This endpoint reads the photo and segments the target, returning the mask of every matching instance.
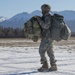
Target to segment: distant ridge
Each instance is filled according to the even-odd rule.
[[[19,13],[12,17],[8,19],[7,18],[3,18],[3,21],[1,17],[0,18],[0,26],[7,27],[19,28],[23,28],[25,22],[27,21],[32,17],[36,15],[41,16],[41,11],[37,10],[36,10],[31,13],[30,14],[26,12]],[[59,11],[61,12],[53,11],[52,10],[51,14],[57,13],[63,15],[66,22],[72,31],[73,32],[75,32],[75,11],[70,10],[67,10],[63,11]]]

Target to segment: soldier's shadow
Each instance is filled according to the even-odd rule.
[[[33,72],[29,72],[19,73],[22,74],[31,74],[38,73],[38,71],[31,71]]]
[[[37,71],[34,71],[30,72],[26,72],[15,74],[9,74],[12,75],[22,75],[25,74],[23,75],[28,74],[34,74],[39,72]]]

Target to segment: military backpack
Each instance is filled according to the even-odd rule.
[[[56,14],[52,15],[52,16],[51,29],[50,27],[51,31],[50,29],[51,33],[51,38],[54,40],[58,41],[65,40],[69,39],[71,35],[71,31],[69,27],[67,25],[64,20],[64,17],[63,16],[58,14]]]

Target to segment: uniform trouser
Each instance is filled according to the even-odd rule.
[[[45,56],[46,51],[50,59],[50,63],[55,63],[55,59],[53,49],[53,40],[49,38],[42,38],[39,49],[39,53],[41,58],[41,62],[43,65],[44,61],[47,61],[46,57]]]

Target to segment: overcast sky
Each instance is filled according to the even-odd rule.
[[[42,4],[49,4],[50,5],[52,9],[50,10],[55,11],[59,11],[70,10],[74,10],[75,12],[75,0],[0,0],[0,16],[4,16],[9,18],[19,13],[26,12],[30,13],[36,10],[42,10],[40,8]]]

